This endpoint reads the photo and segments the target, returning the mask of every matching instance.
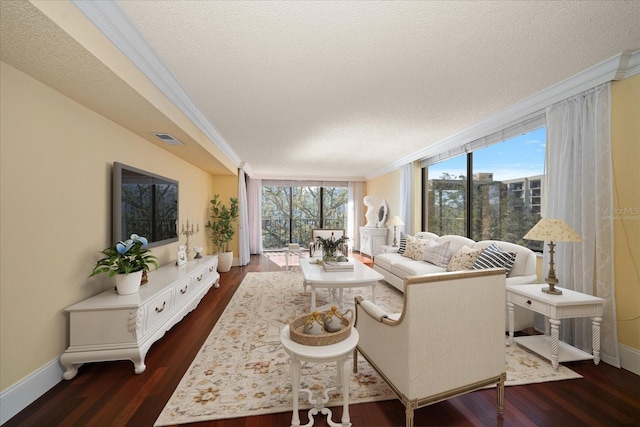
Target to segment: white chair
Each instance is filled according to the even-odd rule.
[[[355,327],[361,336],[354,354],[354,372],[357,372],[357,352],[361,354],[383,378],[406,408],[406,427],[413,427],[413,413],[415,409],[441,401],[494,384],[497,384],[497,411],[503,413],[504,383],[506,379],[504,322],[505,314],[505,271],[501,269],[490,269],[436,274],[406,278],[404,284],[404,300],[402,312],[398,314],[385,313],[381,308],[361,297],[356,297],[356,314]]]

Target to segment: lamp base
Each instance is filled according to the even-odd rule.
[[[558,289],[555,288],[554,285],[550,285],[549,287],[545,288],[542,289],[542,292],[554,295],[562,295],[562,291]]]

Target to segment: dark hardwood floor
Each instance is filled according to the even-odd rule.
[[[152,426],[174,390],[247,272],[281,270],[276,264],[261,256],[252,256],[250,265],[240,268],[235,266],[230,272],[222,274],[220,288],[210,290],[197,308],[151,347],[146,359],[147,369],[142,375],[134,375],[132,362],[127,361],[87,364],[80,368],[77,377],[70,381],[63,381],[5,424],[11,426]],[[566,364],[585,378],[580,379],[522,386],[506,387],[505,414],[497,417],[495,389],[479,391],[416,410],[415,426],[640,426],[640,377],[627,371],[614,368],[604,363],[597,366],[589,361]],[[404,407],[396,400],[350,406],[351,420],[354,426],[404,426]],[[291,413],[277,414],[191,424],[202,427],[235,427],[290,426]],[[323,417],[316,417],[316,426],[328,426]],[[341,408],[334,408],[334,420],[340,420]],[[307,422],[307,411],[300,411],[301,423]]]

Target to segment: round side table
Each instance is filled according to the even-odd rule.
[[[350,427],[351,423],[348,409],[350,368],[349,358],[358,343],[359,335],[356,329],[352,328],[350,335],[347,339],[335,344],[320,346],[310,346],[297,343],[290,339],[289,326],[287,325],[282,330],[280,336],[283,347],[290,357],[291,363],[290,367],[293,396],[293,410],[291,427],[300,427],[300,421],[298,411],[299,404],[298,400],[300,391],[308,393],[309,404],[315,405],[309,411],[309,422],[304,426],[312,426],[314,422],[313,416],[321,413],[327,416],[327,423],[332,427]],[[320,363],[329,363],[336,362],[338,382],[337,387],[325,388],[323,395],[318,397],[314,401],[312,392],[307,389],[300,390],[300,372],[301,362]],[[343,413],[340,425],[331,421],[332,411],[324,406],[329,400],[329,391],[342,390],[343,396]]]

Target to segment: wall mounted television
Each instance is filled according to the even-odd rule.
[[[114,242],[128,239],[131,234],[137,234],[148,239],[150,248],[178,241],[177,229],[178,211],[178,197],[179,185],[178,181],[167,178],[120,163],[114,161],[113,170],[113,219],[112,224]]]

